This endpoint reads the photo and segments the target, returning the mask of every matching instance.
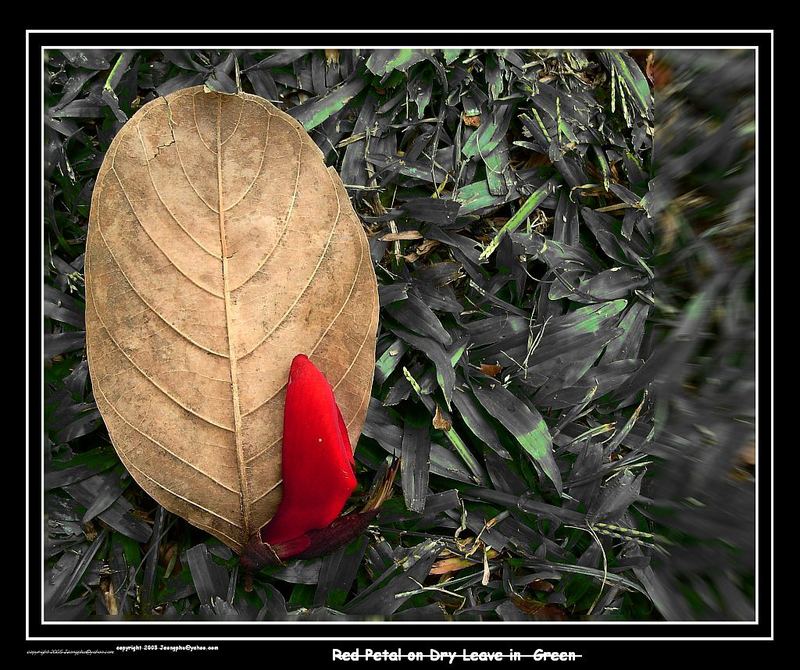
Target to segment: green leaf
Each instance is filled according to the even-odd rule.
[[[634,59],[623,52],[617,51],[604,51],[603,54],[618,76],[618,85],[621,90],[625,91],[635,104],[643,116],[650,119],[652,107],[652,97],[650,87],[645,76]]]
[[[319,98],[315,98],[290,109],[289,113],[309,132],[340,111],[359,93],[366,87],[368,80],[361,72],[356,71],[348,80]]]
[[[510,193],[506,196],[496,196],[491,193],[488,182],[484,180],[482,181],[476,181],[459,189],[455,199],[461,204],[459,215],[467,215],[486,208],[500,205],[516,195],[512,196]]]
[[[552,439],[547,425],[539,412],[529,407],[504,387],[498,384],[491,387],[474,387],[475,395],[484,408],[508,430],[531,458],[538,464],[560,494],[562,488],[562,477],[552,451]]]
[[[444,49],[443,52],[445,59],[446,64],[450,65],[449,64],[456,60],[463,50],[459,49]]]
[[[410,347],[399,338],[396,338],[376,361],[376,378],[379,384],[383,384],[396,368],[398,364]]]
[[[422,60],[427,57],[426,52],[421,50],[407,49],[397,49],[393,50],[374,50],[366,62],[366,67],[375,74],[381,76],[396,70],[404,72],[412,65]]]
[[[479,260],[484,260],[490,256],[496,249],[504,236],[515,231],[540,204],[551,194],[558,183],[558,178],[551,178],[531,194],[522,205],[500,230],[480,255]]]

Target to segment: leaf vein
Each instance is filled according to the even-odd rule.
[[[170,263],[177,271],[193,284],[202,290],[217,298],[221,298],[221,295],[202,285],[195,280],[186,272],[177,265],[174,261],[158,243],[141,223],[141,219],[138,215],[119,175],[112,165],[110,170],[114,175],[118,182],[130,209],[142,229],[158,250]]]
[[[220,428],[230,432],[235,432],[231,428],[218,423],[203,416],[194,410],[186,406],[161,386],[142,369],[118,343],[104,322],[96,306],[92,297],[91,301],[93,310],[99,321],[101,326],[106,330],[111,340],[117,348],[131,364],[133,368],[149,381],[156,388],[167,397],[190,414],[209,424]],[[87,297],[91,296],[91,292],[87,291]]]
[[[265,139],[258,170],[255,176],[246,190],[236,202],[229,206],[224,208],[226,212],[231,210],[244,200],[250,192],[258,179],[261,175],[262,171],[268,143],[269,143],[269,138],[272,115],[268,115],[267,127],[265,133]]]
[[[209,249],[196,238],[190,232],[172,211],[165,201],[155,182],[150,162],[147,158],[147,152],[141,132],[139,124],[136,129],[142,146],[147,167],[149,179],[159,200],[174,221],[192,241],[206,253],[219,261],[220,256]],[[115,167],[112,164],[112,169]],[[116,170],[114,170],[116,175]],[[116,157],[116,149],[115,154]]]
[[[360,346],[350,365],[333,387],[334,392],[348,375],[353,366],[357,360],[364,346],[369,338],[370,333],[374,332],[374,317],[367,330]],[[249,457],[246,462],[249,464],[269,451],[281,441],[282,437],[276,439],[266,447],[257,453]],[[348,428],[363,404],[363,398],[351,421],[347,423]],[[371,391],[371,385],[367,385],[367,391]],[[275,395],[287,385],[285,383]],[[375,303],[374,296],[372,306],[374,310]]]
[[[300,140],[297,156],[297,169],[294,188],[291,201],[285,217],[284,225],[278,238],[273,246],[270,250],[259,263],[253,272],[235,287],[231,287],[231,291],[237,290],[243,286],[253,278],[259,272],[269,259],[280,244],[289,228],[295,205],[299,188],[299,182],[301,167],[302,149],[304,145],[302,138],[296,128],[295,130]]]
[[[364,237],[359,235],[361,254],[358,266],[354,275],[347,297],[343,302],[339,310],[323,332],[307,355],[311,357],[340,316],[350,301],[359,276],[363,262],[364,254]],[[265,404],[269,402],[281,392],[286,386],[288,382],[284,382],[274,393],[256,406],[243,414],[242,417],[247,416],[256,411]]]
[[[150,476],[134,464],[126,457],[127,463],[130,467],[137,471],[149,481],[167,493],[176,497],[184,501],[190,505],[225,522],[234,527],[241,530],[241,526],[223,516],[172,490]]]
[[[171,328],[179,335],[190,343],[207,352],[227,359],[227,355],[216,351],[202,345],[197,342],[168,321],[148,302],[132,282],[121,266],[115,255],[111,249],[103,234],[100,222],[100,216],[98,211],[97,218],[97,228],[101,239],[105,247],[108,251],[112,259],[130,288],[145,305],[159,318]]]
[[[296,298],[283,315],[252,349],[240,356],[240,360],[250,355],[260,347],[280,326],[292,312],[313,281],[316,276],[329,248],[341,216],[341,203],[337,192],[338,211],[324,248],[316,265],[311,275]]]
[[[123,422],[153,444],[159,447],[166,453],[188,466],[193,470],[210,480],[222,488],[238,496],[240,492],[226,485],[211,475],[190,462],[181,457],[166,446],[148,434],[143,431],[127,419],[114,405],[108,398],[99,384],[96,388],[99,390],[105,402]]]

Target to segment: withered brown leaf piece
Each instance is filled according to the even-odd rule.
[[[280,500],[281,444],[285,390],[292,358],[305,352],[331,382],[353,445],[357,442],[368,407],[373,373],[378,312],[377,286],[366,237],[336,170],[324,166],[322,154],[299,123],[261,98],[250,94],[224,95],[193,87],[156,99],[139,110],[116,136],[102,164],[93,193],[86,255],[87,353],[95,397],[119,456],[139,485],[162,505],[237,550],[273,516]]]

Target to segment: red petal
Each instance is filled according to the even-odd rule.
[[[280,544],[299,537],[310,530],[327,527],[340,513],[356,485],[352,452],[346,428],[335,400],[332,388],[324,376],[304,354],[295,357],[292,363],[286,396],[282,455],[283,497],[277,513],[261,533],[263,541],[273,545]]]

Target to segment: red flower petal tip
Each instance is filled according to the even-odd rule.
[[[280,545],[299,538],[310,531],[327,527],[338,517],[356,485],[353,455],[346,427],[334,397],[333,390],[324,375],[304,354],[299,354],[292,361],[286,395],[282,455],[283,497],[276,515],[261,531],[261,540],[271,545]]]

